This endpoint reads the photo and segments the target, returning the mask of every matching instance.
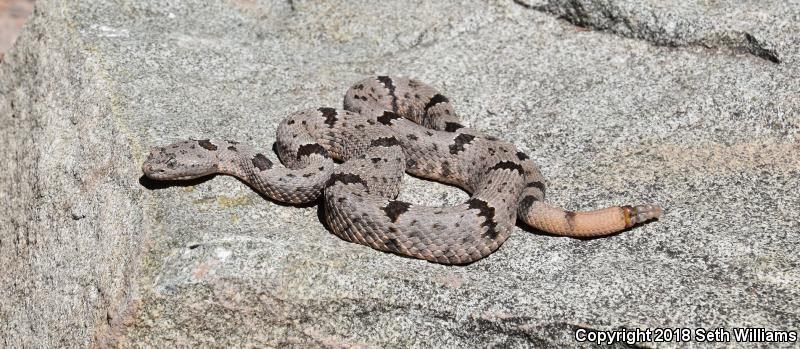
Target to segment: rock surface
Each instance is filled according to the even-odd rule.
[[[797,330],[800,325],[800,198],[799,4],[786,2],[558,0],[395,2],[386,3],[315,1],[41,1],[32,19],[0,67],[0,163],[0,203],[0,346],[5,347],[99,347],[240,346],[406,347],[573,346],[575,329],[762,327],[771,330]],[[349,84],[371,73],[415,76],[445,91],[467,124],[513,142],[536,160],[549,180],[549,200],[572,210],[651,201],[667,208],[662,219],[607,238],[584,240],[549,236],[520,227],[497,253],[466,267],[448,267],[386,254],[340,240],[323,228],[317,207],[292,207],[267,201],[233,178],[221,177],[169,186],[142,180],[139,167],[151,146],[191,137],[221,137],[271,147],[278,120],[301,107],[338,106]],[[408,178],[403,198],[416,203],[457,204],[467,195],[450,187]],[[675,342],[643,344],[658,347],[683,347]]]

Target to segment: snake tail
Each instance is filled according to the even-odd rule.
[[[633,226],[660,217],[664,210],[659,206],[652,204],[632,206],[617,206],[589,211],[574,212],[565,210],[540,201],[536,201],[528,205],[520,206],[526,208],[526,212],[520,212],[519,216],[521,220],[530,226],[548,233],[556,235],[575,237],[597,237],[616,233]]]

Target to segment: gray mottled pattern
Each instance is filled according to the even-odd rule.
[[[285,167],[274,167],[263,153],[256,152],[249,146],[230,141],[190,140],[154,148],[141,168],[148,177],[157,180],[187,180],[218,173],[238,177],[266,196],[279,201],[296,204],[311,202],[321,195],[324,188],[325,219],[334,233],[344,239],[385,251],[447,264],[463,264],[473,262],[489,255],[505,242],[518,217],[529,225],[547,232],[575,236],[597,236],[612,233],[659,216],[662,208],[652,205],[614,207],[592,212],[570,212],[544,204],[545,184],[539,169],[528,156],[509,143],[464,127],[449,99],[431,87],[414,79],[384,76],[377,76],[356,82],[344,96],[344,111],[326,107],[299,111],[287,117],[278,125],[276,150]],[[473,194],[465,204],[449,207],[415,205],[397,200],[404,170],[414,175],[456,185]],[[345,163],[334,171],[332,157]]]

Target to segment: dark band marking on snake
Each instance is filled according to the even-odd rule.
[[[261,171],[263,171],[272,168],[272,163],[267,157],[260,153],[258,153],[253,157],[252,161],[253,165]],[[231,148],[230,146],[229,149]]]
[[[445,128],[444,130],[448,132],[454,132],[459,129],[462,128],[464,128],[464,126],[458,123],[454,122],[446,122],[445,124]]]
[[[464,126],[448,98],[433,88],[416,80],[399,77],[380,76],[365,79],[353,85],[345,94],[344,109],[324,108],[302,110],[289,115],[279,124],[275,149],[282,164],[273,164],[264,154],[247,145],[225,140],[188,140],[153,149],[141,168],[147,177],[157,180],[184,180],[217,173],[238,177],[266,196],[286,203],[307,203],[324,196],[324,218],[334,234],[345,240],[369,246],[375,249],[446,264],[466,264],[487,256],[499,248],[508,237],[517,220],[543,231],[559,235],[579,237],[607,235],[660,216],[663,210],[657,205],[617,206],[586,212],[567,211],[546,203],[544,178],[530,158],[512,144]],[[432,207],[395,200],[400,190],[403,172],[455,185],[471,194],[465,203],[454,206]],[[336,167],[333,159],[343,162]]]
[[[318,108],[318,111],[320,111],[325,119],[325,124],[332,128],[338,119],[336,118],[337,114],[335,108],[324,107],[322,108]]]
[[[411,204],[406,202],[396,200],[392,200],[384,207],[382,209],[390,219],[392,222],[396,222],[398,217],[402,214],[408,211]]]
[[[198,142],[198,145],[208,150],[214,151],[218,149],[217,148],[216,145],[213,144],[207,139],[203,140],[199,140]]]

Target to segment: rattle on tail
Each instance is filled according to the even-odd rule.
[[[261,152],[247,145],[224,140],[191,140],[153,149],[141,168],[147,177],[157,180],[183,180],[217,173],[236,176],[270,198],[289,203],[311,202],[324,194],[325,219],[335,234],[345,240],[366,245],[376,249],[445,264],[467,264],[491,254],[506,240],[518,218],[534,228],[557,235],[580,237],[601,236],[617,232],[662,215],[662,209],[656,205],[620,206],[584,212],[566,211],[546,203],[544,179],[535,164],[512,144],[463,126],[448,99],[431,87],[413,79],[381,76],[365,79],[353,85],[345,95],[344,110],[325,108],[303,110],[292,114],[280,123],[277,134],[277,152],[283,166],[274,164]],[[417,205],[397,200],[404,172],[458,186],[472,194],[467,202],[451,207]],[[342,165],[335,167],[332,159],[343,161]]]

